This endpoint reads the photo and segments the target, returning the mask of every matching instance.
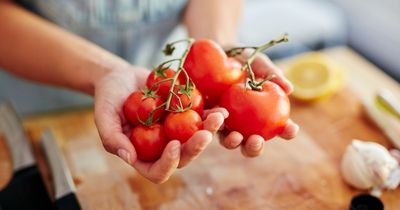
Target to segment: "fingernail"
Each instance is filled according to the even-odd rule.
[[[127,151],[123,149],[119,149],[117,152],[118,156],[122,159],[127,163],[130,165],[131,165],[130,155]]]
[[[262,145],[262,142],[260,141],[256,141],[255,143],[251,143],[249,146],[252,151],[259,151]]]
[[[290,81],[287,79],[285,79],[287,83],[287,91],[286,89],[287,93],[287,94],[291,94],[292,93],[294,88]]]
[[[235,140],[230,141],[229,145],[231,148],[235,148],[239,146],[240,142],[239,139],[235,139]]]
[[[171,150],[171,155],[174,159],[179,157],[180,155],[180,144],[179,142],[175,142]]]

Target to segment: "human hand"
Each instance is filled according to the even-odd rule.
[[[212,110],[205,110],[203,118],[204,130],[197,131],[188,141],[181,145],[179,141],[175,140],[169,142],[166,147],[160,159],[154,162],[144,162],[137,159],[137,155],[134,147],[129,140],[129,135],[131,131],[131,127],[124,116],[122,109],[123,104],[127,97],[134,91],[144,87],[147,76],[150,72],[146,69],[130,66],[125,67],[112,71],[106,74],[95,83],[95,121],[100,137],[105,149],[109,152],[118,156],[127,163],[135,168],[138,172],[151,181],[155,183],[162,183],[166,181],[176,169],[184,167],[199,155],[211,141],[213,137],[212,133],[218,131],[227,115],[226,110],[217,108]]]
[[[248,157],[254,157],[258,156],[262,154],[264,143],[264,138],[258,135],[251,135],[248,139],[244,139],[242,135],[239,132],[233,131],[232,132],[223,134],[220,140],[221,144],[225,147],[229,149],[234,149],[241,146],[241,150],[242,154]],[[282,71],[276,66],[272,62],[267,56],[259,52],[251,65],[256,77],[265,78],[272,74],[276,76],[271,80],[271,81],[277,84],[284,90],[286,94],[290,94],[293,90],[293,87],[289,81],[285,78]],[[284,139],[288,140],[294,138],[299,130],[299,126],[290,119],[289,118],[286,125],[284,131],[279,135]],[[252,52],[245,50],[241,56],[234,57],[242,63],[244,63],[246,59]]]

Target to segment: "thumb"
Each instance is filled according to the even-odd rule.
[[[95,108],[95,122],[103,145],[105,150],[120,157],[127,163],[131,165],[136,161],[137,157],[135,149],[131,143],[129,139],[123,132],[121,125],[121,120],[119,116],[115,110],[110,107],[106,107],[99,109]]]

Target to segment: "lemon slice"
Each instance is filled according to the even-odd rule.
[[[344,72],[340,66],[321,53],[314,52],[312,53],[307,53],[296,58],[292,64],[288,69],[286,73],[287,78],[291,81],[294,87],[293,96],[297,99],[304,101],[313,101],[321,99],[331,95],[341,88],[344,82]]]

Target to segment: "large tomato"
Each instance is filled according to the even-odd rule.
[[[155,123],[149,127],[141,125],[138,126],[133,129],[131,134],[130,139],[135,148],[137,155],[138,159],[145,161],[154,161],[160,158],[168,142],[168,141],[163,128],[161,124]]]
[[[145,96],[144,92],[139,91],[135,91],[127,98],[123,105],[123,111],[125,116],[130,123],[135,126],[140,124],[140,121],[146,122],[150,115],[150,113],[163,103],[162,98],[155,96]],[[161,109],[157,109],[154,113],[152,117],[152,122],[156,122],[162,118],[164,113],[164,109],[162,107]]]
[[[182,144],[186,142],[195,132],[202,129],[203,127],[202,120],[200,116],[196,111],[192,110],[186,110],[188,111],[180,112],[172,112],[168,114],[164,122],[164,126],[167,137],[172,140],[179,140]]]
[[[288,97],[280,87],[276,84],[268,81],[262,85],[262,90],[258,91],[245,88],[242,83],[231,86],[224,94],[221,99],[220,105],[228,110],[229,116],[225,121],[225,127],[232,131],[238,131],[246,138],[254,134],[257,134],[261,136],[266,140],[270,139],[275,136],[281,134],[289,117],[290,111],[290,105]]]
[[[232,85],[244,81],[245,73],[241,69],[241,64],[233,58],[228,58],[223,49],[216,43],[210,40],[201,39],[194,42],[191,48],[184,64],[185,69],[197,87],[203,95],[206,107],[210,108],[218,104],[221,95]]]
[[[146,81],[146,87],[150,89],[156,83],[166,79],[173,78],[176,72],[173,69],[169,68],[157,68],[150,73]],[[157,95],[164,97],[162,98],[167,98],[170,88],[171,84],[171,80],[163,82],[162,82],[157,85],[157,87],[153,90],[157,90]],[[184,76],[181,72],[178,79],[175,83],[176,85],[183,84],[184,80]]]
[[[202,115],[204,107],[204,101],[202,96],[198,89],[194,87],[189,93],[182,93],[178,90],[174,91],[180,99],[180,100],[182,104],[182,108],[187,108],[190,104],[191,106],[190,110],[191,109],[195,111],[200,115]],[[171,110],[175,110],[179,109],[180,106],[178,98],[174,95],[171,99],[170,108]]]

